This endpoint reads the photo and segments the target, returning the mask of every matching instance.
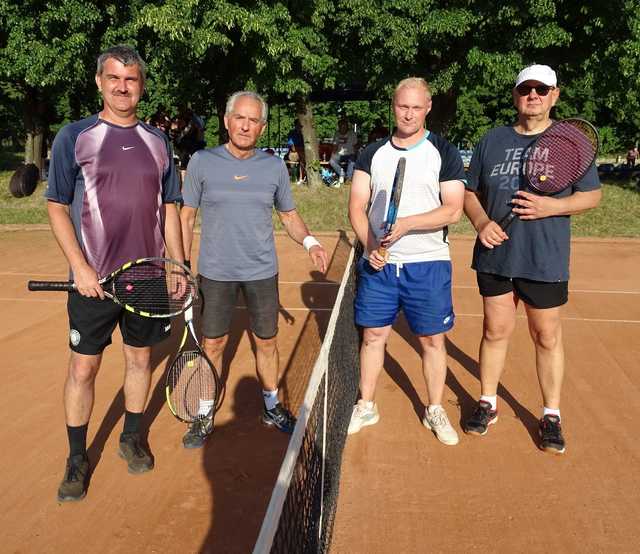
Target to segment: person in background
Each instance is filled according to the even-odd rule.
[[[357,135],[350,126],[348,120],[343,117],[339,120],[337,132],[334,136],[332,153],[329,162],[330,165],[339,177],[338,184],[340,185],[344,183],[345,177],[350,178],[352,174],[355,161],[356,147],[358,140]],[[347,165],[347,170],[343,169],[345,164]]]

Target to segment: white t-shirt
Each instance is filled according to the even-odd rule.
[[[407,149],[395,146],[389,138],[368,145],[358,158],[355,169],[363,171],[371,176],[371,203],[368,214],[370,227],[379,242],[383,237],[384,229],[395,172],[400,157],[406,157],[406,164],[402,194],[397,217],[405,217],[431,211],[441,206],[441,182],[458,180],[465,183],[465,172],[461,157],[457,149],[442,137],[427,131],[423,140]],[[450,260],[449,247],[447,239],[447,226],[436,229],[411,231],[397,241],[388,249],[391,263],[408,263],[441,260]]]

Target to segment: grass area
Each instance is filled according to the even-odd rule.
[[[604,183],[602,203],[598,208],[584,214],[572,217],[573,236],[612,237],[640,237],[640,188],[632,181],[609,181]],[[336,189],[322,187],[316,190],[293,184],[292,188],[297,207],[303,218],[312,231],[322,231],[351,230],[347,212],[349,185]],[[46,202],[43,197],[45,184],[41,183],[31,197],[17,199],[12,197],[7,187],[13,170],[7,170],[7,166],[14,167],[20,162],[17,154],[15,160],[6,160],[7,156],[0,157],[0,219],[0,224],[22,224],[47,223]],[[465,216],[461,222],[450,227],[451,234],[473,234],[473,230]],[[283,229],[275,213],[274,222],[276,229]]]

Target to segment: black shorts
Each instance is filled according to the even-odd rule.
[[[278,274],[271,278],[253,281],[215,281],[199,275],[201,292],[203,297],[204,310],[202,320],[202,328],[204,336],[208,338],[218,338],[229,333],[233,312],[236,302],[238,291],[242,289],[250,319],[250,327],[253,334],[262,339],[269,339],[277,335],[278,329],[279,298],[278,287]]]
[[[135,347],[144,347],[151,346],[170,336],[171,324],[169,319],[146,318],[134,314],[124,309],[109,299],[102,300],[98,298],[86,297],[78,293],[69,293],[67,307],[70,328],[69,343],[70,349],[80,354],[93,355],[99,354],[112,342],[111,337],[116,325],[119,325],[124,344]]]
[[[568,281],[556,282],[545,282],[519,278],[511,278],[489,273],[477,272],[477,281],[480,293],[484,297],[491,297],[513,292],[527,304],[535,308],[542,309],[557,307],[565,304],[568,300]]]

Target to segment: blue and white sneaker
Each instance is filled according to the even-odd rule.
[[[292,434],[296,423],[296,418],[285,408],[278,402],[273,409],[269,410],[265,407],[263,411],[262,420],[263,423],[268,426],[273,426],[279,430],[287,434]]]

